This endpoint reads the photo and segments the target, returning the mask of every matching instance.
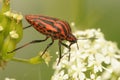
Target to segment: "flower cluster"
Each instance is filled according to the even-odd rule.
[[[59,65],[54,64],[53,68],[54,68],[55,71],[53,76],[52,76],[51,80],[120,80],[120,50],[118,48],[116,43],[111,41],[109,41],[104,38],[104,34],[99,30],[101,29],[87,29],[89,30],[82,31],[78,31],[73,34],[78,38],[77,43],[79,46],[79,50],[76,45],[77,44],[73,44],[71,47],[71,52],[70,50],[71,55],[70,57],[70,61],[68,61],[68,58],[69,54],[64,55],[59,64]],[[63,53],[64,54],[68,52],[68,49],[66,48],[64,48]]]

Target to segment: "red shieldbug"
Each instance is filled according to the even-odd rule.
[[[77,43],[77,39],[76,38],[72,33],[70,26],[68,23],[68,22],[55,18],[41,15],[27,15],[26,14],[25,19],[31,24],[23,29],[25,29],[28,28],[32,26],[39,32],[46,36],[46,38],[42,40],[34,40],[28,43],[23,45],[23,46],[17,48],[10,52],[11,53],[30,44],[37,43],[45,41],[49,38],[51,38],[52,42],[47,45],[47,46],[41,55],[42,56],[44,55],[47,50],[54,42],[54,40],[60,40],[58,41],[59,49],[59,59],[58,63],[59,63],[61,58],[62,58],[61,51],[61,45],[62,45],[69,49],[69,53],[71,49],[71,45],[75,43]],[[63,44],[63,40],[69,41],[71,43],[68,45],[64,43]]]

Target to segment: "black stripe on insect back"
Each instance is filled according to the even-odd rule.
[[[61,26],[62,29],[64,34],[63,35],[67,35],[68,32],[67,31],[65,27],[66,25],[64,26],[63,24],[66,24],[63,21],[61,21],[61,24],[60,21],[57,20],[57,21],[53,20],[53,22],[50,20],[55,18],[45,19],[45,20],[41,19],[42,21],[45,21],[46,23],[51,24],[53,27],[57,28],[57,30],[58,32],[62,32],[61,29],[59,29]],[[60,25],[60,27],[54,25],[54,23],[56,23]],[[58,29],[60,30],[58,31]],[[63,23],[63,24],[62,23]]]
[[[64,32],[63,36],[65,33],[65,37],[66,36],[68,32],[67,31],[64,25],[58,22],[57,22],[60,26],[61,24],[62,29]]]
[[[63,31],[63,30],[65,35],[67,35],[67,33],[69,33],[70,30],[68,28],[70,27],[68,25],[66,25],[68,23],[64,21],[62,21],[56,18],[52,18],[52,17],[40,16],[40,19],[45,20],[45,21],[49,21],[49,22],[57,23],[57,24],[60,24],[61,26]],[[68,29],[68,30],[67,29]],[[69,30],[69,31],[68,31]]]
[[[66,36],[68,32],[67,32],[67,30],[65,29],[66,24],[62,21],[56,18],[48,17],[47,16],[39,16],[39,17],[43,21],[44,20],[44,21],[49,21],[47,23],[49,22],[50,24],[52,24],[52,26],[58,28],[59,30],[61,30],[61,29],[59,29],[60,27],[61,26],[62,29],[64,31],[64,34],[63,35],[65,34]],[[59,27],[54,25],[54,23],[56,23],[60,25]],[[61,21],[61,23],[57,23]],[[63,23],[62,25],[61,23]],[[61,32],[61,31],[58,31]],[[64,24],[64,25],[63,25]]]
[[[45,23],[51,25],[49,26],[53,26],[51,27],[57,30],[57,32],[61,32],[61,31],[58,27],[54,25],[54,22],[49,21],[41,19],[39,19]]]
[[[71,33],[71,29],[70,26],[68,22],[64,21],[64,23],[69,33],[70,31]]]
[[[33,21],[33,25],[36,29],[38,28],[41,29],[46,28],[44,24],[40,23],[40,19],[37,19],[36,18],[32,19]],[[36,23],[36,26],[34,26],[35,25]]]
[[[67,35],[67,33],[69,33],[67,29],[68,29],[66,24],[68,24],[64,21],[62,21],[58,19],[50,17],[42,16],[38,17],[42,20],[47,21],[51,24],[52,24],[52,27],[54,25],[55,27],[54,23],[56,23],[60,25],[61,25],[62,30],[63,30],[65,35]],[[59,26],[58,28],[60,28]],[[56,25],[56,27],[57,27],[57,26]]]
[[[48,20],[49,19],[50,20],[57,21],[58,19],[50,17],[44,16],[39,16],[39,18],[42,18]]]

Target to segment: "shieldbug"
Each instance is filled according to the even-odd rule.
[[[45,41],[49,38],[51,38],[52,42],[47,45],[47,46],[41,55],[42,56],[44,55],[47,50],[54,42],[54,40],[60,40],[58,41],[59,49],[59,59],[58,63],[59,63],[62,57],[61,52],[61,45],[62,45],[69,49],[69,56],[70,58],[70,54],[71,46],[72,44],[77,43],[77,38],[73,35],[69,24],[68,23],[68,22],[61,20],[57,18],[50,17],[41,15],[27,15],[26,14],[25,19],[31,24],[23,29],[25,29],[28,28],[32,26],[39,32],[46,36],[46,38],[42,40],[34,40],[25,44],[24,45],[17,48],[10,52],[11,53],[26,46],[30,44],[37,43]],[[69,41],[70,43],[69,45],[65,44],[64,42],[63,44],[63,40]]]

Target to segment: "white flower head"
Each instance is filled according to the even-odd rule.
[[[113,41],[108,41],[104,38],[104,34],[102,33],[100,29],[87,29],[89,30],[81,31],[77,31],[73,34],[78,38],[77,43],[79,47],[79,49],[78,50],[76,44],[73,44],[71,47],[70,55],[71,53],[70,61],[68,61],[68,56],[69,54],[64,55],[64,53],[68,53],[68,49],[66,47],[63,51],[63,53],[64,57],[61,60],[58,66],[56,64],[53,66],[55,71],[53,76],[51,80],[92,80],[105,80],[105,77],[102,75],[105,73],[110,74],[110,77],[109,78],[116,76],[118,76],[120,77],[120,58],[120,51],[117,46],[116,43],[112,42]],[[117,74],[113,76],[111,73],[115,73],[114,72]],[[61,78],[61,75],[66,77],[64,78],[66,79]],[[68,43],[69,42],[65,43],[68,44]]]

